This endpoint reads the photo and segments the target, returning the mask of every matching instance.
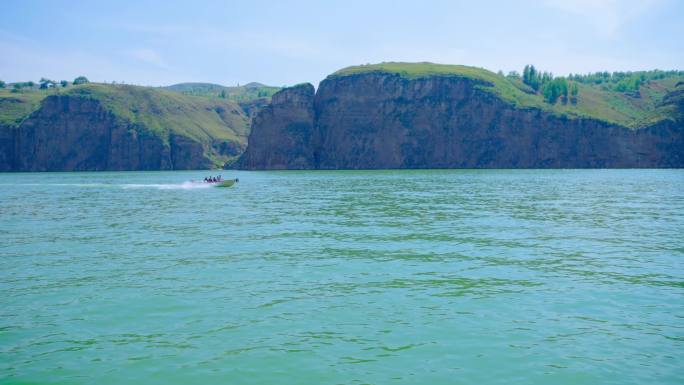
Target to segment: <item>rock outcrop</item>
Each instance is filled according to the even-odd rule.
[[[605,168],[640,167],[684,167],[684,122],[675,120],[663,120],[651,126],[635,130],[591,118],[572,118],[533,108],[518,108],[482,87],[482,80],[456,76],[434,76],[410,79],[394,74],[372,72],[345,76],[332,76],[323,81],[315,95],[311,84],[283,90],[273,96],[271,105],[262,110],[254,120],[247,150],[237,164],[242,169],[370,169],[393,168]]]
[[[248,142],[254,145],[248,145],[248,151],[239,159],[240,167],[248,169],[304,169],[315,168],[314,150],[316,147],[314,135],[314,87],[308,83],[285,89],[273,95],[271,104],[260,110],[252,124],[261,127],[257,134],[251,133]]]

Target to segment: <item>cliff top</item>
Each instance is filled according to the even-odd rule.
[[[642,71],[628,74],[639,75],[646,79],[636,87],[636,91],[626,92],[617,90],[599,82],[575,82],[579,95],[576,103],[561,103],[551,104],[546,102],[541,92],[537,93],[519,77],[512,77],[471,66],[438,64],[426,62],[413,63],[397,62],[384,62],[382,63],[346,67],[330,75],[328,79],[375,73],[397,75],[410,80],[432,77],[455,77],[471,79],[479,83],[476,87],[499,96],[503,100],[519,108],[533,108],[572,118],[591,118],[632,128],[644,127],[661,120],[674,118],[673,107],[664,105],[668,96],[684,78],[681,71]],[[647,75],[658,74],[649,79]]]
[[[375,72],[382,73],[396,74],[409,79],[413,79],[436,76],[455,76],[471,78],[487,82],[492,84],[496,84],[500,82],[500,77],[496,74],[485,69],[470,66],[439,64],[427,62],[410,63],[406,62],[383,62],[383,63],[352,66],[341,69],[332,74],[331,77],[336,77]]]

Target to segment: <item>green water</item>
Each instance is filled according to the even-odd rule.
[[[224,172],[224,177],[240,177],[240,183],[230,189],[198,188],[185,181],[205,176],[200,172],[0,174],[0,384],[600,384],[683,384],[684,376],[684,170],[493,170],[489,171],[276,172]]]

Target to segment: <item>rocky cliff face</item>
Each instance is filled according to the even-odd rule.
[[[56,95],[45,98],[39,108],[17,127],[0,127],[0,171],[24,171],[145,170],[197,169],[212,167],[212,162],[206,154],[211,151],[228,154],[239,152],[241,149],[223,141],[209,144],[201,143],[191,138],[170,133],[165,136],[150,131],[144,127],[121,119],[105,108],[99,100],[65,95]]]
[[[684,167],[684,126],[682,122],[664,121],[650,127],[634,130],[593,119],[569,118],[533,109],[519,109],[477,86],[480,81],[464,77],[429,77],[410,80],[395,74],[368,73],[337,77],[330,77],[322,82],[314,97],[311,85],[282,91],[274,96],[271,105],[261,112],[254,122],[248,148],[238,166],[247,169],[303,168],[320,169],[429,168],[557,168],[620,167]]]
[[[315,168],[314,151],[316,147],[314,133],[314,88],[310,83],[288,88],[273,95],[271,104],[260,111],[254,119],[252,124],[260,127],[259,133],[250,133],[248,149],[240,160],[240,167],[248,169],[302,169]]]

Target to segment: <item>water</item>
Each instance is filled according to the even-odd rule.
[[[230,189],[202,188],[187,182],[205,176],[199,172],[0,174],[0,383],[83,384],[557,384],[684,384],[684,170],[492,170],[488,171],[224,172],[224,177],[238,176],[242,182]]]

